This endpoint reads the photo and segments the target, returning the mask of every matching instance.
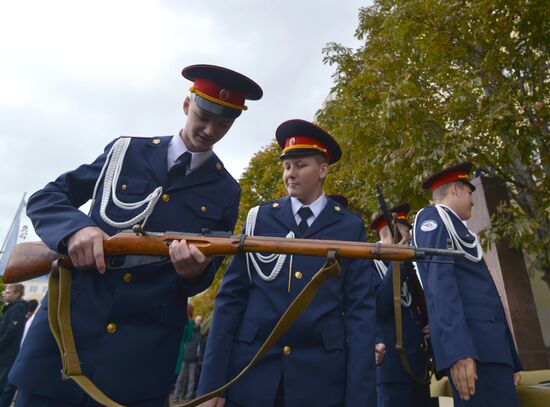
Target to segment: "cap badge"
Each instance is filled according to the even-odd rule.
[[[229,90],[224,88],[225,89],[221,89],[219,93],[219,99],[223,100],[224,101],[228,100],[230,95]]]
[[[295,145],[296,141],[294,137],[291,137],[289,141],[289,145],[291,146]]]

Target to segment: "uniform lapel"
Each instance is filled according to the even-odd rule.
[[[296,222],[292,211],[292,207],[290,197],[287,196],[272,203],[271,208],[269,208],[269,214],[275,222],[283,225],[286,230],[293,231],[299,237],[298,226]]]
[[[222,174],[223,165],[219,159],[214,153],[212,156],[198,168],[186,176],[179,179],[167,188],[166,191],[171,191],[179,189],[186,188],[199,184],[211,182],[219,178]]]
[[[343,214],[341,210],[340,206],[336,205],[333,201],[329,199],[325,207],[311,225],[306,231],[303,237],[307,238],[313,235],[327,227],[332,224],[339,221],[343,218]]]

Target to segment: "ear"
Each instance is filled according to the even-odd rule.
[[[188,113],[190,105],[190,98],[187,96],[184,101],[183,104],[183,110],[186,116],[188,115]]]
[[[324,180],[327,176],[329,172],[329,164],[325,162],[325,163],[320,164],[320,178]]]

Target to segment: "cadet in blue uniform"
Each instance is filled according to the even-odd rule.
[[[64,174],[31,197],[28,203],[28,213],[38,234],[49,247],[61,253],[69,254],[73,263],[71,299],[72,323],[82,370],[105,394],[119,403],[138,406],[164,406],[170,389],[183,327],[186,323],[187,297],[199,293],[210,285],[221,258],[210,259],[184,241],[170,245],[170,259],[145,256],[103,259],[102,239],[139,223],[145,231],[161,232],[175,231],[200,233],[202,229],[233,231],[236,220],[240,193],[239,187],[212,150],[212,146],[224,136],[245,108],[245,99],[259,100],[263,92],[255,82],[236,72],[216,66],[194,65],[183,69],[182,75],[194,83],[183,104],[186,122],[179,135],[150,138],[120,138],[112,142],[96,160]],[[10,380],[22,390],[17,405],[65,406],[95,404],[72,380],[62,380],[60,355],[49,328],[47,315],[48,301],[45,297],[10,376]],[[94,196],[89,217],[77,209]]]
[[[227,391],[226,398],[213,399],[203,405],[209,406],[292,407],[315,406],[376,406],[374,354],[375,301],[372,286],[373,269],[369,261],[341,259],[342,271],[338,276],[327,281],[304,313],[279,341],[249,372]],[[289,305],[325,262],[325,258],[302,256],[265,256],[240,254],[235,257],[227,270],[215,302],[214,318],[208,341],[199,388],[199,394],[205,394],[224,384],[238,373],[251,359]],[[362,220],[323,194],[323,184],[331,165],[341,157],[340,147],[330,135],[315,125],[301,120],[291,120],[279,125],[275,136],[283,151],[283,180],[289,196],[254,208],[249,212],[245,233],[251,235],[365,241],[366,235]]]
[[[413,380],[404,368],[398,352],[395,347],[396,343],[396,331],[393,298],[393,289],[392,282],[393,272],[391,264],[376,260],[377,276],[380,280],[377,290],[377,327],[379,331],[377,342],[377,387],[378,407],[423,407],[437,404],[436,400],[430,400],[430,394],[429,383],[421,384]],[[427,343],[424,337],[427,332],[427,316],[423,307],[422,291],[412,262],[406,262],[401,265],[401,306],[403,342],[410,368],[416,377],[420,379],[424,377],[428,361]],[[398,226],[402,239],[400,244],[407,244],[410,240],[410,230],[411,226],[406,217],[410,209],[409,204],[403,204],[390,209],[390,213],[396,213]],[[392,236],[384,216],[380,215],[374,219],[370,226],[379,233],[382,243],[392,244]]]
[[[472,200],[471,196],[476,188],[469,182],[470,164],[464,163],[457,166],[449,168],[430,177],[423,184],[423,189],[431,189],[434,205],[426,207],[417,214],[414,229],[415,244],[419,247],[447,248],[449,242],[453,249],[463,251],[466,257],[455,260],[454,264],[430,263],[418,263],[428,308],[432,346],[438,371],[447,373],[453,386],[455,406],[518,406],[514,385],[514,373],[522,369],[498,292],[482,256],[482,251],[476,236],[468,230],[464,222],[471,217]]]

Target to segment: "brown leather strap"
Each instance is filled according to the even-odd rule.
[[[228,388],[236,382],[253,367],[256,362],[261,359],[266,352],[272,347],[306,309],[313,299],[318,290],[326,280],[337,275],[340,271],[340,266],[338,262],[335,258],[336,252],[331,250],[327,257],[327,261],[323,266],[313,277],[294,300],[282,316],[269,336],[265,341],[249,363],[230,381],[216,390],[197,398],[185,404],[181,407],[195,407],[215,397],[219,396]]]
[[[90,379],[83,375],[80,366],[80,362],[77,354],[71,322],[70,313],[71,271],[61,266],[57,260],[52,263],[51,271],[48,283],[48,316],[50,329],[57,343],[60,353],[62,361],[62,369],[61,373],[64,379],[70,379],[77,383],[85,393],[98,403],[108,407],[124,407],[112,400],[93,384]]]
[[[392,264],[392,278],[393,298],[394,316],[396,332],[396,349],[399,355],[400,360],[404,370],[410,377],[414,381],[421,384],[430,383],[431,379],[431,371],[429,362],[426,366],[423,378],[417,377],[410,366],[406,352],[403,345],[403,341],[401,299],[401,274],[400,272],[401,266],[400,262],[393,261]]]

